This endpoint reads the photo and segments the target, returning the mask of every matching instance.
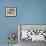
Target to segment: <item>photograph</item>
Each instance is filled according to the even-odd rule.
[[[19,24],[18,27],[18,38],[19,40],[18,41],[20,42],[20,46],[27,46],[25,45],[31,46],[33,42],[34,45],[34,43],[39,44],[37,43],[41,42],[39,43],[44,42],[46,41],[46,25],[42,24],[44,25],[40,24]],[[41,45],[40,43],[39,45]]]
[[[6,10],[6,16],[16,16],[16,8],[14,7],[7,7]]]

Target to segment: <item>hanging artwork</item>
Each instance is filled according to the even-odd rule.
[[[16,16],[16,8],[14,7],[6,7],[5,11],[6,13],[5,12],[6,16]]]
[[[21,41],[22,40],[26,40],[39,41],[46,41],[46,25],[35,25],[25,24],[21,25],[22,24],[18,25],[18,28],[19,32],[17,32],[21,34],[19,35],[18,36]],[[19,28],[20,28],[20,29],[19,30]],[[19,37],[19,36],[20,36],[21,37]]]

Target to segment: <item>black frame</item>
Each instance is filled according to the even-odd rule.
[[[17,15],[17,7],[5,7],[5,16],[8,17],[16,17]],[[14,16],[6,16],[6,8],[16,8],[16,15]]]

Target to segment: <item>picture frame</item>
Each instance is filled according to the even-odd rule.
[[[22,40],[31,40],[31,41],[46,41],[46,24],[18,24],[18,42],[21,42]],[[26,34],[26,35],[24,35],[22,36],[22,32],[24,30],[24,31],[27,31],[28,30],[27,34],[28,33],[28,35]],[[28,36],[27,38],[24,37],[23,36]],[[23,32],[23,34],[25,33]],[[23,38],[21,39],[21,38]],[[33,32],[33,33],[32,32]],[[38,35],[39,35],[39,36]],[[32,36],[33,36],[33,37]],[[32,38],[31,37],[32,37]]]
[[[16,7],[6,7],[5,10],[5,16],[11,17],[14,16],[12,17],[17,16],[16,11]]]

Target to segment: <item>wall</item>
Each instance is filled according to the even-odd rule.
[[[18,24],[46,24],[46,0],[0,0],[0,44],[7,44],[8,42],[7,35],[8,37],[9,32],[16,32],[17,33],[18,32],[17,27]],[[17,8],[17,16],[15,17],[7,17],[5,16],[5,12],[4,11],[5,7],[10,7],[8,6],[12,6]],[[17,40],[16,41],[17,43]]]

